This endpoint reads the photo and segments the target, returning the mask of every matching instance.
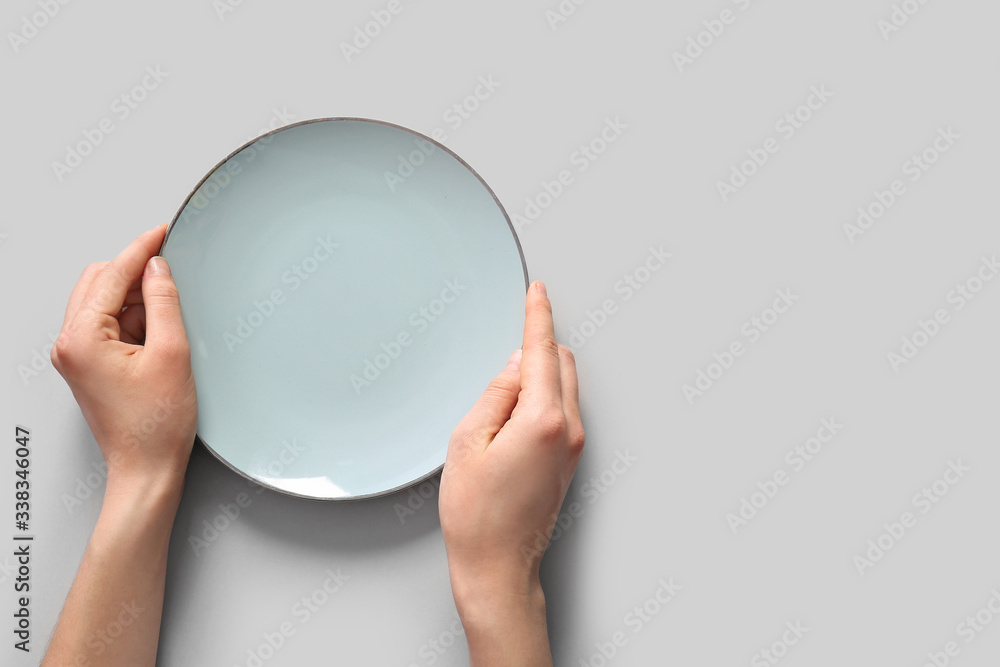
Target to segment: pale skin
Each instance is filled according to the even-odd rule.
[[[101,512],[43,661],[43,667],[154,665],[160,629],[168,547],[197,427],[197,397],[177,291],[165,260],[156,256],[167,229],[164,224],[140,236],[112,261],[88,266],[70,296],[62,331],[53,348],[51,361],[70,387],[108,465],[108,481]],[[543,284],[535,282],[528,288],[523,344],[452,433],[442,479],[439,506],[454,598],[467,636],[472,667],[543,667],[552,665],[538,565],[583,449],[584,433],[579,414],[576,368],[572,353],[555,342],[550,303]]]

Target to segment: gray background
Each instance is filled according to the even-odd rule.
[[[1000,590],[996,420],[1000,281],[989,282],[960,310],[952,292],[1000,249],[996,213],[999,5],[986,1],[901,3],[920,10],[887,36],[878,26],[893,15],[893,2],[587,2],[553,29],[546,15],[558,2],[402,2],[402,12],[349,63],[339,47],[388,3],[245,2],[222,16],[210,1],[153,4],[108,1],[69,3],[16,52],[8,36],[0,60],[5,87],[0,272],[3,288],[3,428],[11,432],[0,452],[0,510],[13,521],[13,426],[26,425],[33,433],[33,652],[27,656],[11,648],[12,548],[0,548],[1,663],[18,666],[38,663],[100,508],[100,456],[68,388],[46,360],[69,293],[85,264],[109,259],[143,230],[168,219],[207,170],[276,117],[365,116],[449,135],[445,143],[478,170],[513,215],[565,168],[575,180],[520,236],[531,275],[547,281],[562,339],[611,298],[619,308],[577,351],[588,444],[570,497],[584,508],[553,544],[542,566],[557,664],[603,664],[596,644],[626,637],[608,664],[769,664],[758,652],[781,640],[788,621],[808,628],[781,664],[922,664],[953,640],[959,651],[950,664],[984,665],[1000,651],[1000,620],[970,636],[958,626]],[[364,503],[324,505],[254,491],[202,450],[197,450],[174,532],[160,658],[162,665],[247,665],[265,635],[290,620],[297,631],[265,664],[465,665],[465,639],[448,634],[454,617],[435,496],[401,522],[396,507],[413,499],[407,492]],[[51,166],[106,116],[116,129],[61,182]],[[851,244],[843,228],[898,178],[907,188],[886,214]],[[772,136],[781,148],[725,202],[716,184]],[[940,308],[951,318],[910,362],[894,370],[887,357]],[[726,517],[779,470],[790,479],[735,535]],[[747,350],[692,405],[681,391],[735,341]],[[188,541],[244,490],[254,501],[197,555]],[[113,114],[111,102],[140,82],[148,65],[169,74],[124,121]],[[855,558],[908,510],[917,520],[879,561],[859,571]],[[650,246],[663,247],[673,258],[627,301],[614,285],[644,264]],[[673,57],[726,8],[735,20],[682,72]],[[825,417],[844,426],[805,467],[795,472],[785,454],[814,435]],[[351,579],[304,624],[291,610],[338,568]],[[456,130],[443,117],[489,74],[502,85]],[[611,117],[628,127],[584,172],[571,160]],[[795,305],[753,343],[740,329],[770,306],[780,288],[796,295]],[[949,126],[960,137],[917,182],[903,167]],[[775,124],[806,101],[814,85],[834,94],[790,139]],[[671,579],[682,590],[638,627],[628,615]],[[957,461],[970,469],[931,506],[913,500]],[[19,32],[40,6],[28,0],[11,0],[3,8],[3,32]],[[625,452],[637,462],[617,474],[611,464]]]

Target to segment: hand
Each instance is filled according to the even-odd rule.
[[[538,577],[539,565],[582,452],[584,433],[579,413],[577,375],[572,352],[555,342],[551,309],[544,286],[536,281],[527,292],[523,351],[514,352],[503,372],[493,380],[479,400],[453,432],[442,477],[439,508],[455,600],[469,639],[472,664],[551,664],[545,632],[544,601]]]
[[[42,663],[44,667],[70,664],[94,667],[155,664],[161,618],[169,538],[183,489],[184,475],[196,433],[197,403],[187,338],[182,322],[177,291],[165,260],[155,257],[164,239],[166,224],[140,236],[111,262],[88,266],[71,294],[63,327],[51,353],[52,363],[68,383],[108,463],[108,482],[100,515]],[[116,624],[123,629],[113,642],[94,639]]]
[[[197,418],[197,403],[188,342],[181,316],[177,291],[165,259],[156,256],[165,236],[166,224],[142,234],[111,262],[88,265],[71,294],[62,330],[52,349],[51,361],[70,387],[108,464],[108,493],[157,490],[179,492],[195,437]]]

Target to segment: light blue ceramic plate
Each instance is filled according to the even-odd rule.
[[[314,499],[355,499],[388,493],[428,477],[443,466],[450,433],[521,341],[527,273],[516,235],[505,212],[491,190],[467,164],[443,146],[402,127],[367,119],[338,118],[308,121],[282,128],[247,144],[213,169],[187,200],[169,228],[162,252],[169,262],[180,293],[183,318],[190,341],[199,403],[198,437],[222,462],[254,481],[281,492]]]

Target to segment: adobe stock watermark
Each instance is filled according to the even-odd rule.
[[[9,31],[7,37],[13,51],[16,55],[61,13],[63,7],[69,4],[72,0],[35,0],[39,10],[22,16],[17,32]]]
[[[716,181],[716,187],[721,199],[725,203],[750,182],[782,147],[782,141],[787,142],[794,138],[834,96],[833,92],[827,89],[825,83],[818,86],[812,86],[803,103],[782,115],[774,124],[774,130],[779,137],[771,136],[764,140],[760,146],[752,147],[746,150],[747,158],[730,165],[730,176],[725,180]]]
[[[994,587],[990,592],[990,596],[982,607],[967,616],[955,626],[954,632],[955,638],[947,641],[938,649],[927,652],[927,659],[921,667],[948,667],[961,653],[963,648],[974,642],[1000,615],[1000,587]]]
[[[165,398],[156,398],[152,410],[139,422],[130,424],[128,431],[121,436],[122,443],[130,447],[140,447],[152,437],[159,429],[162,424],[170,421],[181,406],[176,400],[176,396],[169,396]]]
[[[443,655],[458,644],[464,635],[464,628],[459,617],[456,615],[447,628],[421,645],[417,652],[423,664],[429,666],[437,664]],[[421,667],[421,663],[410,663],[407,667]]]
[[[657,587],[647,599],[636,605],[624,615],[622,623],[624,627],[631,631],[632,638],[642,632],[676,597],[683,587],[670,578],[660,578],[656,583]],[[621,649],[629,644],[630,637],[625,630],[617,630],[605,641],[594,642],[595,650],[587,656],[579,658],[578,667],[606,667],[618,654]]]
[[[684,48],[674,51],[672,56],[679,73],[683,73],[687,67],[692,66],[699,59],[721,38],[728,28],[736,23],[741,13],[746,11],[754,4],[754,0],[731,0],[732,4],[738,9],[739,13],[728,7],[724,9],[715,17],[702,21],[702,29],[688,37]]]
[[[82,139],[65,146],[63,161],[53,160],[51,166],[54,174],[60,183],[82,165],[86,158],[93,154],[113,132],[120,128],[119,124],[127,120],[149,97],[151,93],[159,88],[170,73],[162,70],[160,65],[150,65],[145,68],[143,77],[133,86],[113,99],[109,107],[110,115],[105,116],[92,127],[85,128],[81,131]]]
[[[116,609],[117,613],[111,621],[103,628],[89,634],[84,639],[85,645],[88,650],[77,653],[72,664],[75,667],[88,667],[91,663],[92,659],[103,655],[115,642],[119,640],[146,610],[134,600],[126,602],[121,602]],[[14,646],[26,651],[29,632],[27,628],[23,627],[19,630],[15,628],[14,635],[23,641]],[[18,618],[18,614],[14,614],[14,618]]]
[[[585,514],[587,507],[597,502],[623,476],[640,460],[627,449],[617,451],[613,460],[605,469],[581,485],[577,494],[582,500],[571,500],[567,505],[564,501],[565,510],[553,516],[546,531],[536,531],[533,544],[521,546],[521,555],[530,563],[541,558],[548,549],[557,541]]]
[[[218,512],[211,518],[202,521],[200,535],[192,534],[188,536],[188,543],[196,557],[208,550],[211,544],[215,543],[226,530],[233,525],[254,502],[254,497],[248,492],[239,492],[231,502],[218,504]],[[266,465],[265,470],[271,478],[278,478],[286,467],[298,460],[306,448],[298,444],[297,440],[293,438],[284,440],[279,454]],[[259,495],[264,492],[264,487],[251,481],[246,480],[254,495]]]
[[[843,230],[848,241],[853,245],[894,207],[909,191],[907,183],[915,184],[938,162],[943,155],[952,149],[961,137],[950,125],[936,129],[936,136],[929,145],[920,152],[912,155],[901,165],[902,178],[897,178],[890,182],[885,190],[877,189],[873,192],[873,198],[865,205],[857,209],[857,215],[854,223],[843,223]]]
[[[945,306],[937,308],[930,317],[918,319],[916,326],[911,333],[900,337],[900,347],[887,353],[887,362],[894,373],[898,373],[901,367],[911,362],[942,332],[943,328],[952,322],[952,315],[962,310],[978,296],[982,291],[1000,272],[1000,265],[995,254],[990,257],[983,256],[979,265],[972,275],[957,284],[947,292],[945,299],[951,309]]]
[[[259,152],[263,152],[272,140],[274,136],[266,137],[262,136],[291,123],[296,117],[295,113],[288,110],[286,106],[272,107],[271,114],[263,126],[259,127],[256,132],[245,137],[244,144],[252,140],[258,139],[239,154],[241,161],[250,164]]]
[[[614,298],[605,299],[595,311],[587,310],[585,319],[570,328],[567,344],[570,350],[576,353],[607,324],[610,318],[619,312],[619,300],[623,303],[629,301],[651,280],[653,275],[662,269],[673,256],[661,246],[648,246],[648,254],[644,261],[631,271],[623,275],[613,286]]]
[[[360,373],[352,373],[348,379],[357,395],[361,395],[363,389],[369,389],[413,343],[422,334],[448,310],[468,288],[459,278],[445,280],[442,290],[434,297],[411,313],[407,319],[408,327],[402,329],[387,342],[380,340],[379,351],[364,359]]]
[[[779,638],[773,641],[770,645],[763,648],[752,656],[750,662],[751,667],[768,667],[777,663],[787,656],[791,647],[797,645],[809,630],[798,620],[793,621],[786,621],[784,630]]]
[[[799,300],[799,296],[793,293],[791,288],[775,290],[776,297],[770,306],[766,307],[758,314],[745,321],[740,328],[741,337],[734,340],[720,352],[713,353],[712,360],[703,368],[698,368],[693,382],[682,385],[681,390],[689,405],[693,404],[719,382],[734,366],[738,359],[744,356],[751,345],[759,341],[794,305]]]
[[[588,141],[579,145],[569,156],[569,168],[560,169],[551,179],[543,179],[536,194],[525,199],[525,206],[520,212],[514,211],[510,217],[516,231],[520,232],[536,222],[576,181],[578,175],[586,171],[608,151],[611,145],[617,142],[629,127],[619,116],[605,118],[603,128]]]
[[[876,25],[885,42],[889,42],[891,37],[898,32],[910,22],[930,0],[902,0],[902,2],[894,3],[888,17],[879,19]]]
[[[130,424],[128,430],[121,435],[121,442],[128,447],[141,446],[157,432],[162,424],[170,421],[181,406],[173,395],[165,398],[156,398],[150,412],[141,420]],[[60,498],[68,514],[72,514],[98,491],[106,483],[108,475],[108,462],[103,459],[90,465],[95,470],[82,477],[78,477],[72,493],[63,493]],[[115,452],[110,455],[112,464],[121,453]]]
[[[273,107],[272,114],[264,126],[257,133],[244,138],[244,143],[256,140],[230,159],[201,184],[187,203],[179,220],[186,224],[200,216],[204,209],[232,183],[234,177],[242,173],[243,167],[253,161],[259,154],[264,152],[273,140],[274,136],[262,136],[295,120],[295,114],[289,111],[283,105],[280,109]]]
[[[552,32],[555,32],[563,24],[576,14],[578,8],[586,4],[588,0],[560,0],[558,4],[553,8],[546,10],[544,16]]]
[[[94,657],[101,657],[147,609],[138,605],[135,600],[128,602],[122,602],[119,606],[119,610],[114,620],[110,621],[105,628],[87,636],[85,640],[87,646]],[[85,655],[78,655],[74,664],[80,667],[86,667],[89,663],[89,657]]]
[[[31,380],[46,372],[52,368],[51,357],[51,351],[58,337],[58,332],[50,332],[48,334],[49,342],[40,348],[32,349],[27,362],[18,365],[16,370],[25,388],[29,385]]]
[[[235,667],[261,667],[273,658],[276,654],[300,628],[306,624],[320,612],[351,578],[342,572],[341,567],[325,570],[326,578],[317,588],[294,603],[289,611],[289,617],[272,630],[261,634],[262,642],[255,647],[247,649],[245,658],[242,663],[236,663]]]
[[[351,41],[340,41],[339,48],[347,63],[351,63],[355,58],[363,53],[394,21],[405,9],[407,4],[411,4],[413,0],[389,0],[385,7],[369,11],[371,19],[354,27]]]
[[[332,233],[324,237],[317,237],[312,250],[306,253],[301,260],[291,265],[280,277],[281,284],[289,286],[287,292],[278,286],[259,299],[255,299],[248,314],[237,318],[234,329],[223,332],[223,340],[231,353],[244,344],[258,330],[279,311],[280,307],[316,273],[322,265],[331,259],[341,245],[332,240]]]
[[[18,566],[12,563],[9,555],[0,562],[0,584],[3,584],[16,575],[18,571]]]
[[[93,471],[76,479],[72,494],[64,493],[60,498],[68,514],[72,515],[77,508],[81,506],[106,484],[108,472],[106,463],[103,458],[98,462],[92,462],[91,467]]]
[[[852,562],[860,575],[864,576],[866,571],[882,560],[917,524],[921,516],[927,515],[972,469],[962,463],[961,458],[948,462],[948,466],[939,478],[916,493],[911,498],[911,506],[917,513],[908,510],[901,513],[896,520],[882,524],[883,531],[876,538],[868,540],[866,549],[853,557]]]
[[[212,5],[213,10],[215,11],[219,21],[222,22],[226,19],[229,14],[235,11],[244,4],[244,0],[213,0]]]
[[[448,127],[435,127],[428,135],[440,144],[446,142],[449,137],[448,130],[457,131],[490,99],[503,84],[495,79],[493,74],[479,76],[476,84],[470,93],[448,107],[442,114],[442,119]],[[413,139],[415,149],[406,154],[398,153],[395,171],[384,170],[384,177],[391,192],[393,192],[417,171],[439,148],[435,144],[418,137]]]
[[[404,504],[398,502],[393,505],[394,512],[401,525],[404,525],[407,519],[412,516],[428,504],[436,504],[430,502],[440,492],[440,477],[436,475],[418,486],[409,488],[407,502]]]
[[[784,461],[790,469],[779,468],[766,478],[756,483],[756,490],[740,499],[737,510],[725,514],[725,519],[733,534],[737,534],[739,530],[747,526],[778,494],[791,480],[794,475],[800,472],[823,451],[824,447],[833,441],[836,436],[845,426],[834,416],[821,419],[815,434],[786,452]]]

